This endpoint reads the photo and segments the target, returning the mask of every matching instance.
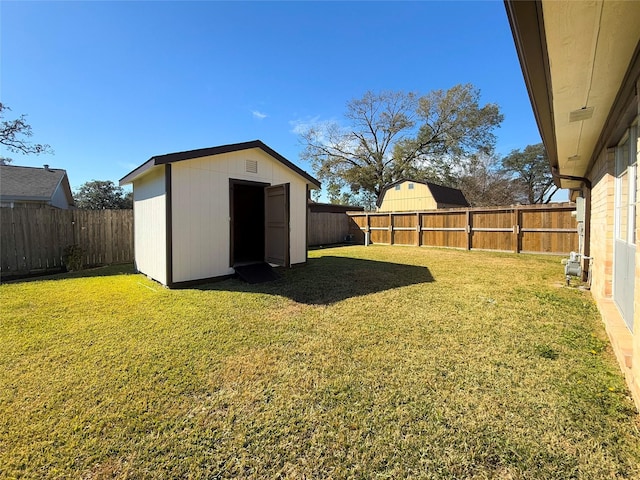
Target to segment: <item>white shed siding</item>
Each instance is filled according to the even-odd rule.
[[[167,284],[166,271],[166,202],[164,167],[160,165],[134,182],[134,241],[136,269],[163,284]]]
[[[225,162],[219,162],[213,156],[174,163],[172,167],[172,186],[173,282],[180,282],[230,274],[234,271],[229,266],[229,178],[225,169]]]
[[[273,184],[290,183],[290,263],[303,263],[306,259],[306,180],[260,149],[256,148],[177,162],[172,165],[172,184],[173,282],[181,282],[231,274],[234,270],[229,267],[230,239],[229,179],[234,179]],[[258,173],[247,173],[245,160],[256,160],[258,164]]]

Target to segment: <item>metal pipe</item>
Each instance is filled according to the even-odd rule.
[[[583,281],[590,281],[591,276],[592,260],[585,260],[590,258],[590,245],[591,201],[591,195],[592,185],[591,181],[587,178],[560,174],[557,167],[551,167],[552,176],[560,180],[578,181],[584,184],[584,186],[587,191],[585,197],[584,243],[584,252],[579,252],[582,254],[583,268]]]
[[[551,167],[551,172],[553,177],[560,179],[558,180],[563,180],[578,181],[584,183],[585,186],[590,192],[592,187],[591,181],[587,178],[560,174],[557,167]]]

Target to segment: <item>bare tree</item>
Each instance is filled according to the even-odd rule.
[[[396,144],[414,135],[417,100],[415,93],[395,92],[388,91],[379,93],[368,92],[361,98],[348,102],[345,117],[349,122],[349,128],[343,128],[336,123],[311,127],[301,135],[306,146],[302,156],[311,161],[314,170],[320,179],[328,180],[331,185],[341,188],[346,187],[352,191],[364,190],[379,195],[385,185],[393,179],[402,166],[394,157],[392,153]]]
[[[33,154],[54,153],[49,145],[32,143],[30,140],[33,134],[31,126],[26,121],[26,117],[24,114],[13,120],[5,120],[5,113],[12,110],[3,103],[0,103],[0,144],[4,146],[10,152],[26,154]],[[2,164],[10,163],[12,159],[5,157],[1,157]]]
[[[480,154],[472,157],[464,166],[464,172],[455,186],[463,191],[465,197],[472,206],[501,206],[522,203],[527,196],[520,182],[515,180],[501,168],[501,160],[493,154]]]
[[[446,91],[438,90],[421,97],[414,93],[388,91],[379,93],[368,92],[361,98],[348,102],[345,117],[349,126],[343,127],[336,123],[308,129],[301,135],[305,148],[302,156],[311,162],[318,177],[353,193],[369,192],[378,199],[385,185],[401,178],[425,179],[450,184],[444,172],[454,172],[457,159],[478,151],[491,151],[496,141],[492,131],[503,121],[498,106],[493,104],[480,106],[478,90],[469,84],[456,86]]]

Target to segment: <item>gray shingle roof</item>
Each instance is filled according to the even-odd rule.
[[[50,200],[58,187],[66,176],[66,171],[62,169],[50,169],[9,165],[0,166],[0,196],[16,199],[22,198],[32,200]]]

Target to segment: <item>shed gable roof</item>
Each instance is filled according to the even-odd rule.
[[[468,202],[461,190],[440,185],[430,182],[406,179],[400,179],[385,186],[376,206],[380,207],[387,191],[402,183],[408,182],[426,185],[437,203],[450,204],[464,206],[469,206]]]
[[[119,183],[122,185],[130,183],[137,177],[154,166],[160,165],[204,157],[256,148],[260,149],[320,189],[320,182],[316,179],[259,140],[192,150],[161,155],[152,157],[146,162],[122,178]]]
[[[73,205],[74,203],[66,171],[62,169],[57,169],[29,167],[8,165],[2,165],[0,168],[0,196],[6,199],[16,200],[45,201],[50,201],[59,187],[63,189],[68,201],[69,205]]]

